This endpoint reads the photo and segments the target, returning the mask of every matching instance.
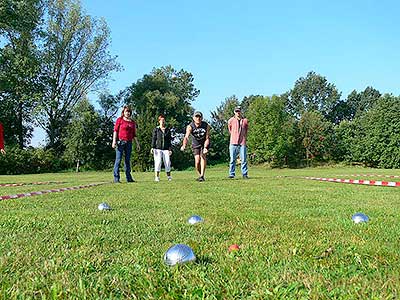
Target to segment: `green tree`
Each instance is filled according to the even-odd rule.
[[[111,147],[112,141],[112,137],[114,124],[113,120],[114,120],[121,105],[123,98],[123,92],[116,95],[111,95],[107,93],[100,93],[98,103],[100,107],[99,113],[100,123],[98,137],[96,141],[95,154],[96,159],[91,163],[95,169],[104,169],[112,166],[114,162],[115,156],[115,150]]]
[[[100,118],[99,114],[95,110],[95,109],[86,98],[80,101],[79,101],[72,113],[72,117],[70,122],[66,129],[66,132],[63,139],[63,142],[65,146],[64,158],[71,163],[76,163],[76,172],[78,172],[82,163],[89,165],[94,162],[97,142],[99,136]]]
[[[229,158],[229,141],[230,137],[227,125],[228,121],[232,116],[235,107],[239,105],[239,99],[234,95],[225,99],[219,107],[215,111],[211,112],[211,120],[210,124],[211,126],[212,146],[209,153],[210,161],[219,162],[227,162]]]
[[[247,115],[250,123],[248,137],[248,145],[251,161],[258,163],[269,163],[273,166],[281,166],[290,164],[296,162],[296,133],[295,120],[285,110],[285,100],[278,96],[267,97],[259,96],[255,96],[251,101],[248,108]]]
[[[381,93],[377,90],[371,87],[367,87],[364,91],[358,93],[355,89],[349,94],[347,98],[347,102],[349,107],[349,115],[347,119],[351,120],[360,115],[370,110],[381,97]]]
[[[33,126],[34,120],[32,115],[32,111],[41,93],[41,89],[39,71],[40,71],[38,53],[36,44],[40,31],[40,27],[41,17],[43,13],[43,3],[39,0],[29,0],[25,1],[15,0],[0,0],[0,37],[5,38],[1,43],[5,45],[0,50],[0,120],[2,120],[5,127],[6,135],[6,141],[8,145],[16,144],[21,148],[28,144],[32,136]]]
[[[305,150],[305,154],[307,161],[311,161],[316,160],[320,161],[329,159],[331,157],[333,129],[332,124],[325,119],[320,112],[316,111],[308,111],[303,114],[298,124],[300,137]]]
[[[299,120],[304,112],[311,111],[319,111],[324,117],[333,122],[334,120],[329,119],[335,106],[338,102],[341,94],[339,93],[334,84],[328,82],[326,78],[312,71],[307,74],[305,78],[301,77],[296,81],[293,89],[289,92],[282,95],[282,96],[286,101],[287,110]]]
[[[193,110],[191,103],[199,94],[199,90],[194,87],[192,74],[183,70],[177,71],[169,65],[165,67],[156,68],[149,74],[144,75],[141,79],[127,88],[126,93],[125,102],[131,105],[133,112],[133,118],[137,121],[138,127],[137,133],[141,146],[141,153],[134,152],[133,157],[134,164],[141,170],[149,169],[153,164],[153,159],[150,153],[152,133],[153,128],[157,126],[157,118],[160,113],[166,116],[167,125],[171,127],[176,140],[174,144],[178,143],[182,137],[180,133],[183,133],[184,129],[191,117]],[[181,156],[177,153],[179,148],[177,147],[173,150],[172,161],[175,167],[175,158]]]
[[[46,79],[44,95],[40,102],[38,118],[39,125],[46,131],[49,142],[49,147],[59,147],[65,125],[65,120],[69,120],[74,107],[89,91],[97,90],[108,79],[111,72],[121,69],[115,57],[111,56],[108,50],[110,39],[110,32],[104,19],[97,20],[85,14],[78,0],[50,0],[48,8],[46,23],[47,27],[45,31],[42,56],[42,75]]]
[[[360,162],[373,167],[390,168],[400,168],[400,98],[389,94],[385,94],[378,100],[370,110],[355,119],[356,127],[354,142],[355,144],[352,148],[353,160]]]

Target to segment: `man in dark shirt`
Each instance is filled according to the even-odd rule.
[[[195,160],[195,168],[199,175],[199,176],[196,180],[200,182],[205,181],[205,172],[207,161],[207,155],[210,143],[209,135],[210,127],[206,122],[202,121],[203,117],[202,112],[196,111],[193,116],[193,121],[187,126],[185,135],[181,149],[181,152],[185,150],[190,134],[192,137],[192,148]]]

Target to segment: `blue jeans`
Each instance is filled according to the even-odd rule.
[[[132,150],[132,141],[119,141],[116,148],[116,156],[113,174],[114,172],[114,182],[120,181],[120,176],[119,172],[120,162],[121,162],[123,153],[125,152],[125,162],[124,166],[125,168],[126,180],[129,182],[133,181],[133,179],[131,175],[131,170],[130,161]]]
[[[229,175],[231,176],[235,176],[235,173],[236,159],[239,153],[240,156],[241,164],[241,172],[243,176],[248,175],[247,156],[247,146],[245,145],[238,145],[230,144],[229,148],[230,156],[230,162]]]

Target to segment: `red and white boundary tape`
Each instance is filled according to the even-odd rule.
[[[16,199],[19,198],[31,196],[40,195],[49,193],[66,191],[71,190],[76,190],[91,187],[101,185],[106,183],[103,182],[101,183],[94,183],[86,185],[77,186],[61,188],[46,190],[41,191],[24,193],[16,194],[12,195],[0,196],[0,200]]]
[[[357,184],[366,185],[379,186],[400,187],[400,182],[379,181],[371,180],[351,179],[330,178],[310,177],[302,177],[305,179],[321,181],[332,182],[340,183]]]
[[[351,174],[349,175],[336,175],[339,176],[343,176],[360,177],[376,177],[393,178],[400,178],[400,175],[386,175],[370,174]]]
[[[46,182],[41,182],[23,183],[14,183],[0,184],[0,187],[12,187],[17,186],[34,185],[39,185],[54,184],[58,184],[63,183],[65,182],[57,181],[48,181]]]

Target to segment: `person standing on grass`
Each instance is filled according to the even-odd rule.
[[[4,156],[6,153],[6,151],[4,149],[4,129],[2,123],[0,123],[0,151]]]
[[[248,179],[247,153],[246,141],[248,129],[248,120],[242,116],[241,107],[237,106],[234,110],[234,116],[228,120],[228,128],[230,135],[230,141],[229,150],[230,154],[229,173],[229,178],[233,179],[235,176],[236,159],[238,155],[240,155],[241,165],[241,171],[243,179]]]
[[[116,121],[114,128],[112,146],[116,151],[116,156],[113,173],[114,177],[114,183],[120,183],[120,178],[119,169],[121,160],[124,153],[125,153],[125,173],[127,182],[135,182],[135,181],[131,174],[131,170],[130,161],[132,150],[132,140],[135,140],[137,149],[137,151],[140,151],[140,146],[136,134],[136,125],[135,121],[131,119],[132,111],[129,106],[124,106],[122,110],[121,115]]]
[[[158,118],[159,125],[153,131],[152,139],[151,152],[154,156],[155,176],[155,181],[158,182],[160,181],[160,173],[161,169],[162,161],[164,162],[165,170],[167,175],[168,181],[172,181],[171,172],[171,163],[170,156],[172,155],[172,151],[171,140],[172,140],[170,128],[166,127],[165,119],[165,115],[160,115]]]
[[[207,155],[210,143],[209,133],[210,131],[210,126],[206,122],[202,121],[203,117],[202,112],[196,111],[193,116],[193,121],[187,126],[185,135],[181,149],[181,152],[185,150],[190,134],[192,137],[192,148],[195,160],[195,168],[199,176],[196,180],[200,182],[205,181],[205,172],[207,161]]]

